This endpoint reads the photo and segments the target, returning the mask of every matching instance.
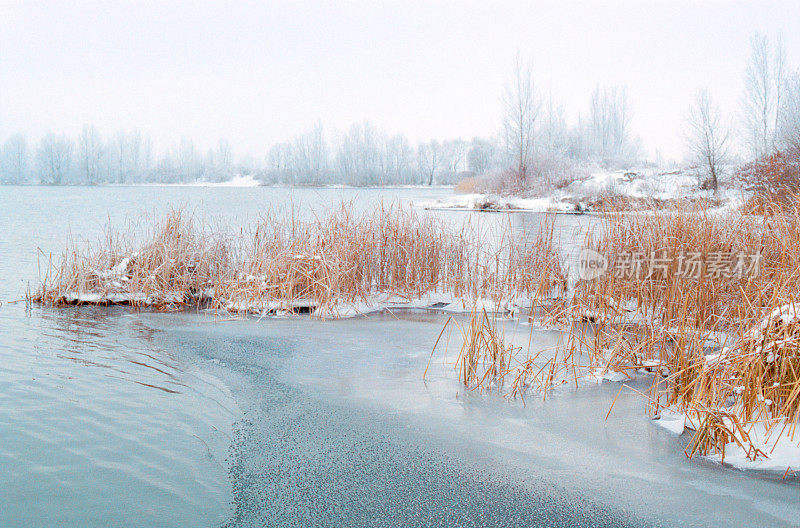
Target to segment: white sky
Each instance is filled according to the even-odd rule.
[[[666,157],[681,157],[683,144],[679,129],[696,90],[707,86],[732,118],[737,109],[752,32],[784,36],[790,66],[800,66],[800,1],[710,2],[655,1],[607,2],[351,2],[334,6],[321,2],[222,3],[0,2],[0,139],[18,130],[36,138],[50,129],[76,136],[83,124],[95,124],[105,134],[121,128],[140,128],[164,148],[187,136],[205,148],[225,136],[238,152],[263,156],[271,143],[288,139],[319,120],[328,128],[344,130],[353,122],[367,119],[390,132],[403,132],[415,141],[433,138],[485,136],[498,132],[500,96],[517,52],[532,59],[540,86],[550,86],[572,116],[585,109],[595,84],[627,84],[635,116],[633,125],[651,156],[658,150]]]

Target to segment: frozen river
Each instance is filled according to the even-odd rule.
[[[701,459],[687,460],[682,452],[686,441],[654,426],[645,416],[643,400],[630,391],[622,391],[608,419],[604,419],[620,385],[610,384],[559,390],[544,402],[533,396],[522,402],[462,391],[451,368],[456,349],[435,356],[427,380],[421,379],[433,345],[447,317],[436,313],[404,312],[322,323],[304,318],[220,321],[208,314],[135,312],[124,308],[78,307],[54,309],[15,303],[37,279],[38,249],[57,252],[71,234],[93,239],[101,235],[104,225],[184,206],[209,222],[243,223],[272,207],[292,202],[300,211],[318,211],[350,199],[354,210],[369,210],[381,201],[406,203],[443,197],[449,190],[391,189],[387,190],[147,187],[83,188],[0,187],[0,432],[0,526],[691,526],[794,526],[800,523],[800,485],[773,476],[742,472]],[[505,332],[542,349],[560,338],[554,330],[508,321]],[[559,217],[556,224],[565,246],[574,248],[590,218]],[[483,214],[480,222],[512,222],[516,228],[537,227],[543,217],[535,214]],[[468,216],[463,213],[441,212],[457,222]]]

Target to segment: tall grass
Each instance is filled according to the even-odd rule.
[[[521,298],[532,302],[563,289],[567,279],[552,239],[552,219],[536,234],[518,237],[509,227],[502,230],[499,244],[484,239],[480,228],[467,224],[457,226],[395,206],[384,206],[369,214],[355,215],[345,203],[325,217],[304,219],[294,214],[267,214],[252,225],[234,230],[204,226],[181,211],[171,211],[140,237],[111,230],[97,246],[73,243],[56,262],[48,259],[40,286],[33,296],[34,301],[56,304],[105,303],[164,306],[205,306],[235,312],[310,311],[320,317],[335,316],[340,308],[376,301],[377,296],[411,300],[438,294],[454,299],[486,299],[501,305]]]
[[[578,281],[568,298],[538,312],[545,320],[561,324],[565,334],[564,344],[552,353],[528,349],[524,360],[502,362],[506,395],[520,398],[533,389],[545,396],[556,384],[575,383],[585,376],[610,376],[618,380],[644,375],[653,380],[646,394],[649,409],[655,416],[667,407],[685,414],[694,434],[685,451],[688,457],[718,452],[724,460],[726,447],[734,442],[752,459],[770,455],[762,441],[794,435],[800,416],[800,302],[796,302],[800,284],[800,209],[782,203],[771,208],[765,216],[754,216],[738,210],[722,213],[702,208],[642,215],[610,213],[604,217],[604,225],[587,236],[586,245],[610,258],[610,271],[590,281]],[[483,378],[494,376],[497,369],[488,352],[502,347],[495,330],[474,313],[457,364],[462,385],[481,388]],[[760,255],[758,268],[737,275],[719,267],[719,256]],[[615,273],[616,260],[635,253],[644,257],[635,273]],[[680,273],[689,253],[702,265],[698,274]],[[726,266],[735,267],[736,261],[722,262]],[[508,357],[520,358],[521,351]]]
[[[32,295],[32,300],[50,304],[117,303],[162,307],[202,306],[227,312],[268,314],[283,311],[308,311],[317,317],[332,317],[353,306],[389,299],[461,300],[467,306],[483,301],[509,306],[523,301],[546,320],[564,325],[566,342],[553,356],[530,350],[525,354],[508,344],[489,316],[476,308],[468,326],[462,327],[463,344],[457,367],[462,384],[474,388],[496,387],[517,398],[534,389],[546,394],[556,384],[575,382],[585,373],[652,376],[647,403],[654,414],[669,406],[686,414],[696,432],[686,451],[688,456],[724,451],[729,442],[737,443],[753,458],[769,454],[752,439],[756,428],[776,437],[793,434],[800,416],[800,317],[797,296],[800,289],[800,211],[796,202],[783,202],[756,216],[740,210],[723,213],[703,208],[643,215],[608,213],[602,226],[587,235],[586,245],[609,257],[612,270],[590,281],[577,281],[570,289],[554,235],[552,217],[534,234],[515,233],[508,225],[487,237],[481,225],[456,224],[388,205],[367,214],[354,214],[346,203],[321,219],[268,213],[251,225],[232,230],[202,224],[182,211],[172,211],[133,237],[128,231],[110,231],[97,245],[72,242],[58,260],[47,259],[40,287]],[[759,268],[742,274],[721,272],[708,265],[720,256],[759,255]],[[635,254],[643,257],[634,272],[613,273],[620,258]],[[703,266],[696,275],[679,272],[689,254]]]
[[[605,366],[621,373],[643,368],[653,373],[653,383],[648,395],[650,407],[655,414],[668,405],[686,414],[695,432],[686,455],[720,453],[724,459],[726,444],[738,443],[751,459],[767,455],[752,439],[754,431],[792,435],[800,414],[800,313],[794,313],[800,278],[800,213],[796,202],[788,208],[785,203],[771,207],[767,215],[755,216],[736,211],[721,213],[703,210],[637,215],[609,214],[601,235],[588,241],[590,246],[611,258],[611,266],[624,255],[636,254],[645,256],[637,273],[609,273],[578,285],[570,304],[573,313],[590,314],[594,339],[587,339],[573,327],[570,339],[585,351],[589,364]],[[749,257],[757,255],[758,268],[741,274],[727,273],[739,254]],[[679,267],[689,253],[703,264],[698,275],[680,273]],[[721,256],[735,256],[718,269]]]
[[[436,350],[442,335],[450,324],[457,326],[461,336],[461,345],[455,367],[460,382],[464,387],[472,390],[479,389],[493,389],[502,390],[505,383],[506,376],[513,372],[517,355],[522,349],[507,342],[497,320],[490,317],[486,310],[473,306],[469,323],[463,326],[453,317],[449,317],[432,351],[431,358]]]

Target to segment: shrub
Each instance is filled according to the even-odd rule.
[[[791,151],[779,152],[763,158],[756,160],[741,167],[737,173],[737,179],[744,185],[745,189],[754,193],[770,202],[779,203],[785,203],[787,199],[794,195],[800,194],[800,151],[792,150]]]

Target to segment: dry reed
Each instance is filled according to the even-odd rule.
[[[233,232],[206,227],[180,211],[170,212],[138,240],[110,231],[98,247],[71,243],[57,263],[48,258],[40,287],[31,296],[34,301],[53,304],[114,303],[162,307],[203,306],[231,312],[268,314],[283,311],[310,311],[317,317],[335,316],[342,310],[388,297],[406,300],[448,298],[469,304],[481,299],[508,306],[523,300],[550,320],[568,325],[566,345],[544,360],[539,352],[519,360],[519,351],[508,345],[486,313],[475,311],[466,329],[458,366],[460,382],[469,387],[503,387],[509,395],[522,397],[530,388],[546,392],[556,384],[575,381],[588,369],[601,375],[646,372],[654,379],[648,395],[652,413],[668,406],[686,414],[696,432],[686,451],[688,456],[724,451],[730,441],[739,444],[751,458],[769,455],[751,440],[756,427],[776,436],[792,435],[800,417],[800,318],[793,312],[800,285],[800,212],[796,202],[770,208],[760,217],[737,211],[718,213],[702,208],[644,215],[607,213],[602,228],[588,236],[586,245],[611,258],[612,270],[590,281],[579,281],[570,292],[550,218],[539,232],[525,237],[507,228],[490,240],[475,225],[449,225],[439,219],[388,205],[366,215],[353,215],[345,204],[325,217],[299,221],[296,215],[268,214],[248,228]],[[732,274],[708,263],[738,255],[758,256],[758,269]],[[620,274],[612,272],[623,255],[639,255],[635,269]],[[702,264],[698,275],[681,273],[689,255]],[[561,301],[546,306],[544,300],[561,296]]]
[[[547,320],[567,325],[565,344],[550,355],[535,351],[509,371],[507,362],[502,376],[513,379],[506,390],[507,396],[520,397],[533,388],[544,396],[556,385],[577,381],[586,374],[619,380],[630,379],[637,373],[652,376],[652,384],[646,396],[649,408],[655,416],[667,407],[685,414],[694,434],[685,452],[689,457],[717,452],[724,461],[726,446],[736,443],[751,460],[770,455],[763,445],[764,438],[793,437],[800,415],[800,304],[794,304],[800,283],[800,211],[795,202],[788,208],[785,201],[770,208],[765,216],[753,216],[742,211],[716,212],[703,208],[676,213],[662,212],[647,215],[610,213],[598,233],[590,233],[585,244],[610,258],[611,270],[591,281],[578,281],[568,298],[539,313]],[[474,386],[488,370],[477,370],[478,359],[486,356],[465,345],[458,362],[462,384]],[[493,332],[484,324],[474,326],[475,314],[464,343],[484,343],[493,340]],[[631,272],[617,273],[614,266],[627,255],[639,255],[636,267]],[[756,267],[735,271],[740,254],[758,263]],[[684,273],[688,254],[700,265],[696,273]]]
[[[319,317],[335,316],[342,310],[387,298],[412,300],[435,296],[456,300],[488,300],[508,307],[520,299],[532,303],[563,290],[566,282],[559,255],[552,242],[552,220],[536,235],[519,238],[508,228],[500,236],[501,243],[490,243],[482,239],[480,230],[468,224],[457,227],[400,207],[382,206],[371,214],[353,215],[345,203],[326,217],[301,220],[294,214],[267,214],[251,227],[233,232],[205,227],[179,210],[168,214],[138,242],[111,230],[99,246],[81,248],[73,242],[56,263],[48,259],[39,289],[32,294],[33,301],[55,304],[124,304],[161,307],[201,305],[232,312],[275,313],[279,311],[309,311]]]
[[[738,211],[717,213],[702,209],[674,214],[608,215],[606,229],[590,246],[612,259],[610,272],[577,286],[571,302],[572,313],[589,315],[595,339],[572,337],[588,355],[590,364],[626,373],[643,368],[653,373],[653,383],[648,395],[651,410],[655,413],[668,406],[686,414],[695,433],[686,451],[687,456],[717,452],[724,458],[726,445],[732,442],[739,445],[751,459],[767,455],[752,439],[753,431],[791,435],[800,417],[800,323],[794,313],[794,299],[800,285],[800,210],[795,206],[775,205],[766,216],[754,216]],[[614,259],[628,258],[635,254],[642,258],[631,273],[613,273]],[[699,273],[681,273],[689,254],[700,264]],[[744,257],[758,265],[732,272]]]

